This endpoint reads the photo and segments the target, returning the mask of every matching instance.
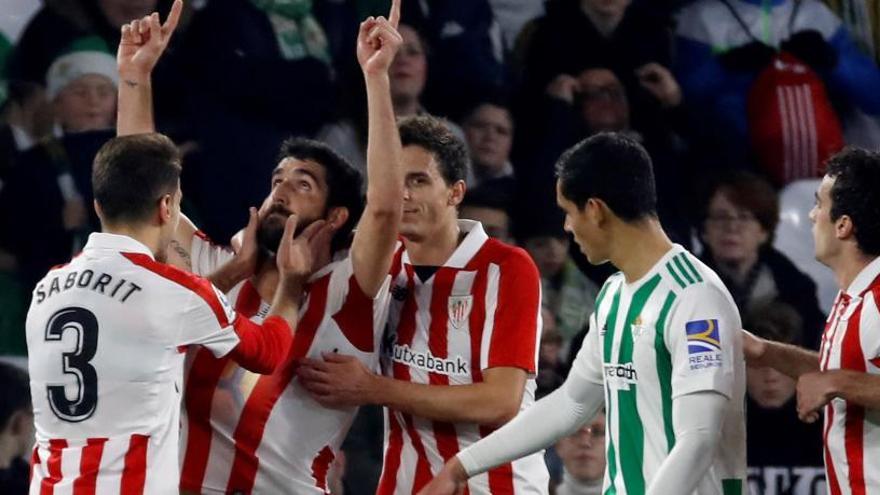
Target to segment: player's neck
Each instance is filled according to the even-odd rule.
[[[671,242],[656,219],[649,219],[635,223],[620,222],[615,228],[611,249],[611,262],[623,272],[627,283],[631,283],[637,281],[647,274],[657,263],[673,246]]]
[[[159,258],[160,244],[159,228],[143,227],[133,227],[122,225],[105,225],[101,228],[103,233],[124,236],[134,239],[148,248],[155,258]]]
[[[252,277],[251,282],[263,301],[273,301],[279,277],[279,273],[276,265],[274,255],[261,258],[256,271]]]
[[[405,247],[411,263],[417,266],[443,266],[455,251],[463,237],[456,221],[452,221],[429,235],[419,239],[412,239],[404,238]]]
[[[828,264],[833,271],[839,287],[842,291],[846,291],[862,270],[876,258],[866,255],[856,248],[846,250]]]

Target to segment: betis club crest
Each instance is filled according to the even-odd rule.
[[[473,296],[469,295],[464,296],[453,296],[449,297],[448,308],[449,321],[456,330],[462,328],[472,310]]]

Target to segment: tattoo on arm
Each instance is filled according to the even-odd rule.
[[[138,82],[131,80],[127,80],[127,79],[123,81],[126,85],[132,88],[134,88],[138,86],[139,84]]]
[[[170,241],[170,246],[181,259],[182,261],[188,269],[192,270],[192,263],[190,253],[184,249],[178,241],[174,240]]]

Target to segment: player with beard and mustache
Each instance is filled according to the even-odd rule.
[[[210,274],[240,313],[258,322],[264,317],[278,274],[271,261],[283,234],[283,226],[289,214],[296,213],[302,226],[319,221],[311,246],[319,251],[308,283],[300,322],[286,366],[269,377],[257,377],[230,362],[197,351],[189,353],[184,398],[186,417],[183,421],[181,491],[203,493],[324,493],[327,473],[357,409],[353,407],[336,410],[323,409],[301,389],[294,362],[333,351],[353,355],[370,368],[377,368],[381,335],[389,297],[389,273],[402,214],[403,192],[402,152],[390,97],[388,69],[402,41],[396,29],[400,14],[400,0],[393,1],[389,18],[368,18],[360,25],[357,52],[367,88],[369,123],[366,205],[359,221],[361,180],[357,170],[324,144],[304,139],[289,140],[282,145],[279,163],[272,175],[271,192],[258,210],[251,208],[249,222],[241,237],[241,244],[236,253],[211,245],[190,222],[183,222],[175,233],[173,262],[201,274]],[[118,131],[120,135],[153,132],[150,75],[171,34],[154,15],[124,26],[118,57],[120,75]],[[348,256],[330,263],[331,255],[345,244],[356,221],[357,227]]]

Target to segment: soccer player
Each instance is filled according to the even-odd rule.
[[[466,449],[450,460],[424,493],[451,494],[481,472],[544,448],[591,420],[604,404],[606,411],[607,465],[604,482],[604,493],[665,495],[670,494],[744,494],[746,469],[743,406],[745,383],[738,310],[718,276],[683,248],[670,242],[657,219],[654,179],[650,158],[641,146],[624,135],[605,133],[586,139],[562,155],[557,164],[557,202],[566,214],[565,226],[592,264],[609,261],[622,271],[609,278],[599,293],[586,339],[566,382],[556,391],[523,412],[492,435]]]
[[[257,377],[227,360],[197,351],[189,352],[185,387],[181,484],[183,492],[210,493],[325,493],[328,471],[357,409],[325,410],[303,391],[296,377],[296,360],[333,351],[353,355],[368,368],[376,368],[384,319],[388,305],[389,270],[395,249],[403,202],[403,178],[400,143],[390,97],[388,69],[402,41],[396,29],[400,14],[400,0],[393,0],[389,18],[368,18],[359,29],[357,55],[364,75],[368,100],[367,201],[347,257],[331,262],[331,247],[326,247],[307,286],[307,297],[295,342],[284,366],[271,376]],[[294,139],[282,145],[282,157],[272,176],[272,190],[257,213],[253,211],[238,254],[209,244],[190,223],[183,223],[174,236],[177,260],[197,273],[209,274],[224,288],[237,311],[255,321],[263,320],[277,274],[273,261],[285,219],[294,212],[304,223],[322,218],[334,229],[333,248],[345,244],[362,206],[360,177],[353,167],[322,143]],[[153,128],[150,74],[171,33],[163,31],[155,15],[125,26],[119,51],[120,89],[118,126],[120,134],[148,132]]]
[[[180,215],[180,160],[176,146],[159,133],[115,138],[103,146],[95,158],[92,178],[96,211],[102,223],[102,232],[91,235],[82,253],[67,265],[53,269],[36,285],[26,324],[31,389],[37,444],[32,456],[33,474],[30,493],[70,492],[173,493],[179,484],[178,443],[184,352],[191,347],[201,347],[218,358],[230,359],[255,372],[270,373],[281,365],[291,343],[300,297],[312,264],[308,240],[321,225],[310,226],[294,241],[295,217],[288,219],[276,262],[279,273],[274,301],[263,324],[256,324],[237,314],[218,290],[206,280],[163,263]]]
[[[534,402],[538,343],[541,333],[539,276],[536,267],[524,250],[488,238],[480,223],[458,219],[457,208],[463,199],[468,159],[464,144],[439,120],[427,116],[407,119],[400,124],[406,180],[401,231],[404,246],[397,251],[392,268],[393,288],[383,359],[384,376],[376,375],[353,358],[328,354],[324,360],[307,360],[299,373],[304,384],[320,403],[336,408],[369,403],[386,406],[386,437],[383,469],[378,494],[410,494],[420,490],[451,456],[485,436]],[[470,481],[470,494],[543,493],[550,479],[540,454],[500,466]]]
[[[759,338],[745,332],[744,348],[749,366],[770,367],[797,379],[798,414],[805,422],[817,421],[820,411],[825,413],[824,433],[826,476],[830,495],[880,493],[880,309],[880,157],[879,153],[849,148],[834,156],[827,162],[826,173],[816,193],[816,203],[811,213],[816,259],[832,269],[838,281],[840,290],[827,321],[819,353]]]

